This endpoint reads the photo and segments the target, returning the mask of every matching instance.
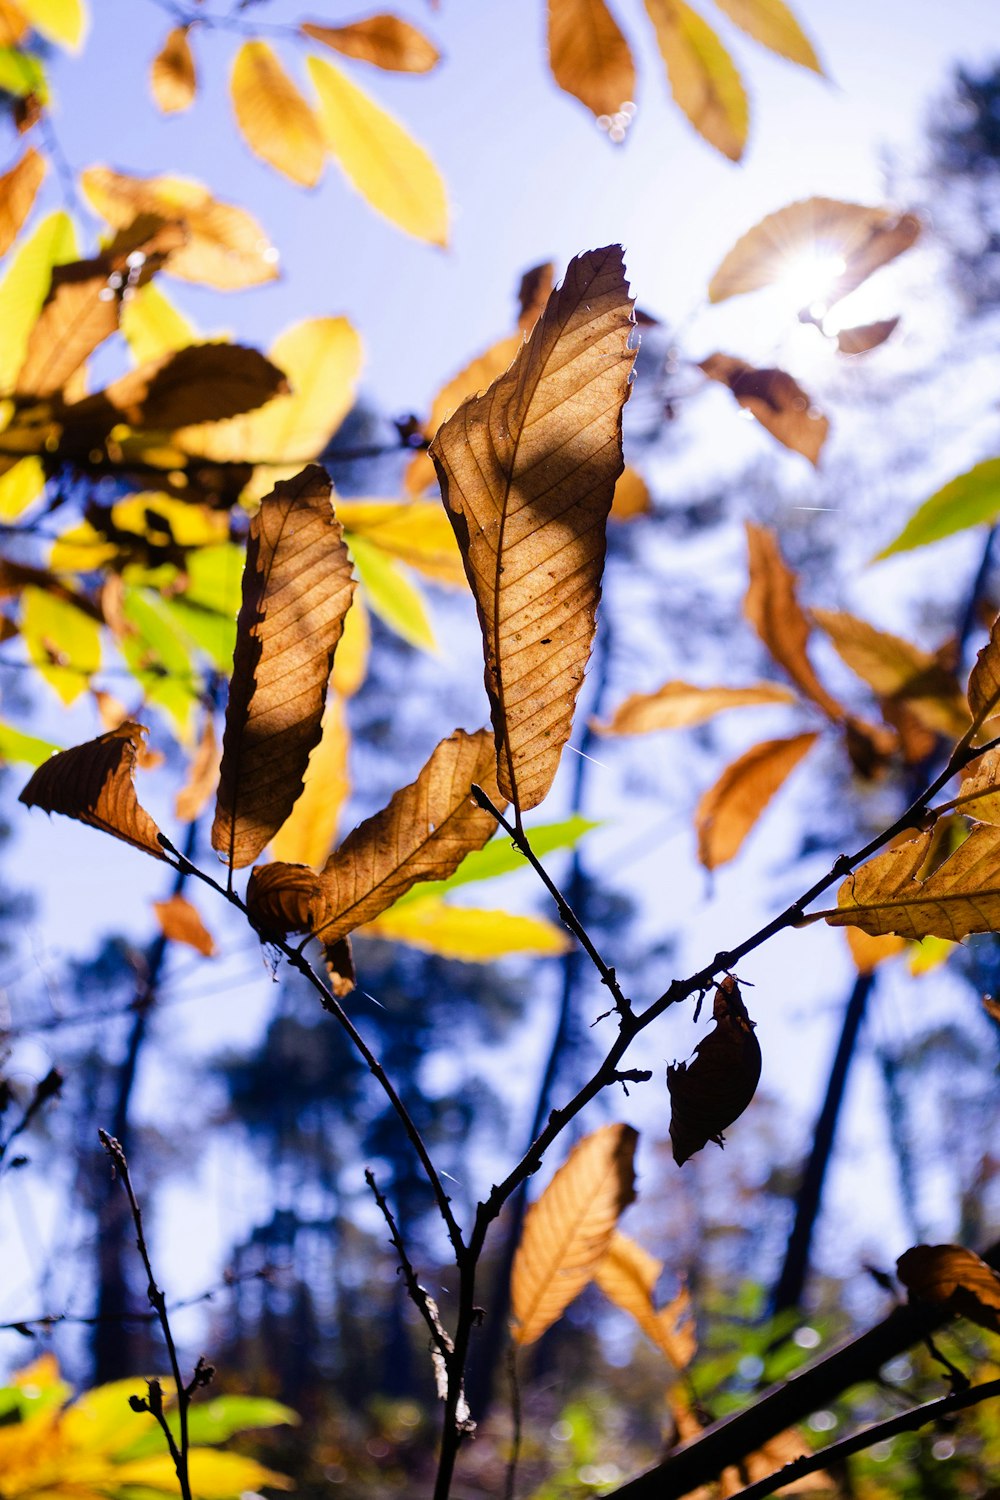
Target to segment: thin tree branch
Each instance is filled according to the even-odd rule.
[[[48,1072],[35,1086],[31,1098],[23,1110],[20,1118],[0,1143],[0,1175],[3,1171],[7,1153],[13,1142],[27,1130],[33,1118],[47,1101],[59,1093],[63,1082],[63,1075],[57,1068],[51,1068]]]
[[[11,1331],[30,1337],[36,1336],[31,1330],[37,1329],[46,1332],[61,1324],[90,1327],[104,1321],[132,1322],[146,1324],[159,1321],[159,1315],[155,1310],[128,1312],[118,1315],[81,1315],[66,1313],[48,1314],[11,1320],[0,1324],[0,1332]],[[248,1271],[226,1273],[222,1282],[194,1296],[167,1303],[167,1313],[188,1309],[213,1300],[219,1294],[239,1284],[254,1280],[269,1281],[275,1273],[275,1267],[265,1266]]]
[[[453,1345],[440,1320],[435,1304],[424,1287],[420,1285],[402,1239],[401,1234],[391,1209],[377,1184],[374,1174],[369,1168],[365,1170],[365,1179],[389,1228],[391,1242],[397,1254],[408,1293],[428,1327],[433,1345],[446,1362],[453,1352]]]

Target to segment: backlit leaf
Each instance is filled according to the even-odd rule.
[[[49,813],[58,812],[102,830],[160,859],[165,857],[157,841],[158,830],[154,821],[137,802],[133,782],[137,755],[145,730],[135,723],[126,722],[117,729],[85,744],[59,753],[39,767],[20,794],[19,801],[28,807],[38,806]]]
[[[0,476],[0,520],[11,521],[20,517],[29,506],[45,492],[46,478],[43,465],[38,456],[30,455],[21,459]]]
[[[352,607],[344,621],[344,628],[335,659],[331,683],[332,689],[346,699],[357,693],[366,679],[370,646],[370,624],[367,610],[362,595],[356,591]]]
[[[140,178],[95,165],[80,173],[80,188],[95,211],[115,228],[126,227],[141,213],[153,214],[184,225],[188,235],[187,243],[171,257],[167,270],[172,276],[224,290],[236,290],[276,279],[278,254],[255,219],[243,209],[216,200],[205,186],[191,179],[171,176]]]
[[[852,959],[859,974],[870,974],[882,963],[896,956],[905,950],[906,944],[904,939],[893,934],[874,936],[850,925],[844,929]]]
[[[947,962],[957,945],[952,940],[931,936],[926,936],[918,942],[909,944],[909,956],[907,967],[910,975],[915,978],[934,972]],[[892,936],[888,938],[870,938],[871,942],[902,941]]]
[[[25,734],[10,724],[0,723],[0,763],[20,763],[36,766],[43,764],[59,747],[46,740]]]
[[[423,884],[401,900],[423,899],[425,895],[443,895],[462,886],[500,877],[527,869],[527,861],[508,838],[495,838],[482,849],[471,851],[447,880]],[[527,826],[525,832],[535,856],[540,859],[552,852],[575,847],[586,833],[601,826],[598,822],[575,815],[559,822]]]
[[[929,935],[960,941],[968,934],[1000,930],[1000,828],[977,824],[959,847],[923,881],[918,877],[932,846],[933,831],[875,856],[846,879],[838,891],[838,910],[821,913],[831,926],[855,925],[872,934],[894,933],[913,940]]]
[[[244,139],[253,153],[296,183],[310,188],[321,178],[325,158],[323,137],[315,114],[287,73],[269,44],[259,40],[249,40],[242,45],[235,58],[230,81],[231,96],[237,122]]]
[[[411,894],[412,898],[393,906],[360,930],[359,936],[371,936],[402,943],[422,951],[465,962],[490,962],[515,953],[539,957],[563,955],[570,946],[569,934],[547,919],[515,914],[501,910],[480,910],[450,905],[435,896],[424,897],[417,888]]]
[[[206,713],[202,733],[189,765],[187,779],[177,794],[175,805],[175,815],[180,822],[190,823],[198,817],[216,789],[221,758],[214,725],[214,715]]]
[[[183,112],[193,104],[197,90],[197,76],[187,26],[178,26],[171,29],[151,66],[150,87],[154,102],[164,114]]]
[[[29,658],[43,679],[49,683],[64,704],[70,705],[85,692],[90,678],[100,667],[101,646],[99,625],[95,619],[65,598],[35,587],[28,587],[23,590],[20,629]]]
[[[79,50],[83,43],[89,23],[89,17],[85,0],[18,0],[18,5],[28,18],[33,28],[50,40],[73,51]]]
[[[137,364],[145,364],[164,355],[200,341],[194,326],[187,318],[167,297],[155,281],[133,290],[133,294],[120,310],[119,327]]]
[[[320,868],[331,854],[335,844],[339,815],[351,791],[348,768],[349,735],[341,698],[331,694],[324,713],[320,739],[311,754],[304,779],[304,787],[289,816],[271,842],[272,854],[277,861]]]
[[[29,28],[28,20],[22,8],[17,5],[15,0],[0,0],[0,45],[13,48],[24,36]]]
[[[577,256],[512,366],[483,396],[467,401],[438,432],[431,450],[477,607],[484,640],[487,688],[497,748],[499,786],[522,813],[537,805],[548,792],[569,732],[593,637],[605,550],[605,528],[616,480],[622,471],[621,422],[634,356],[629,340],[634,321],[619,246]]]
[[[963,776],[958,797],[955,801],[956,810],[980,822],[1000,826],[1000,750],[994,748],[982,756],[971,770]]]
[[[1000,615],[992,625],[989,641],[979,652],[970,676],[968,688],[968,699],[973,722],[971,727],[977,734],[1000,710]]]
[[[29,337],[48,293],[54,266],[74,260],[77,254],[76,233],[72,220],[62,211],[48,216],[18,248],[0,284],[0,327],[3,331],[0,341],[0,392],[10,391],[24,359]]]
[[[418,881],[447,879],[470,850],[481,848],[496,830],[495,820],[472,800],[471,785],[480,784],[491,798],[499,796],[495,783],[492,749],[488,730],[468,734],[459,729],[438,745],[414,782],[397,792],[383,810],[358,825],[328,861],[320,878],[326,907],[321,935],[327,944],[379,916]]]
[[[825,293],[817,298],[827,308],[859,285],[874,271],[913,245],[920,232],[920,222],[912,215],[899,215],[893,210],[818,197],[792,203],[762,219],[740,238],[725,257],[709,283],[709,301],[716,302],[781,282],[803,257],[833,269]]]
[[[214,940],[208,931],[195,907],[182,895],[174,895],[166,900],[153,903],[153,908],[164,936],[170,941],[180,943],[190,947],[206,957],[213,957],[217,951]]]
[[[644,479],[632,467],[626,466],[616,483],[610,517],[612,521],[624,522],[649,513],[652,509],[652,503],[648,487]]]
[[[751,412],[760,424],[785,446],[804,455],[815,465],[829,432],[829,421],[812,407],[808,395],[787,372],[772,368],[757,368],[735,357],[716,352],[701,362],[700,367],[709,378],[729,387],[741,407]]]
[[[635,67],[627,41],[604,0],[548,0],[548,45],[551,70],[560,88],[578,98],[596,117],[613,116],[620,111],[621,105],[635,99]]]
[[[92,402],[109,402],[121,420],[135,426],[163,429],[180,428],[197,416],[215,422],[260,408],[288,387],[284,373],[255,349],[230,343],[197,343],[166,354],[130,372],[105,388]],[[84,410],[87,403],[77,403]]]
[[[286,1490],[292,1488],[292,1481],[287,1476],[268,1469],[254,1458],[228,1451],[196,1447],[189,1451],[189,1470],[192,1492],[202,1500],[238,1500],[248,1492],[258,1492],[263,1486]],[[144,1492],[151,1490],[171,1492],[176,1485],[176,1470],[169,1454],[164,1448],[163,1452],[116,1465],[113,1471],[116,1484],[122,1487],[135,1487]]]
[[[465,586],[465,574],[452,527],[439,503],[417,499],[402,502],[373,499],[338,500],[337,512],[347,535],[349,547],[358,536],[437,582],[457,586]]]
[[[754,1096],[761,1073],[761,1050],[755,1035],[755,1024],[749,1017],[736,980],[728,974],[717,988],[713,1006],[714,1029],[697,1045],[692,1061],[667,1067],[667,1082],[671,1100],[670,1134],[674,1159],[679,1166],[710,1141],[723,1146],[723,1133],[746,1109]]]
[[[1000,457],[984,461],[938,490],[916,511],[897,538],[877,555],[877,560],[929,544],[977,525],[993,525],[1000,516]]]
[[[424,425],[424,435],[430,439],[467,398],[481,394],[500,376],[506,371],[522,346],[523,337],[520,333],[500,340],[474,359],[445,384],[434,398],[429,418]],[[425,450],[414,454],[404,474],[404,486],[410,494],[419,495],[435,483],[435,472],[432,460]]]
[[[265,941],[277,940],[290,933],[315,931],[321,926],[324,907],[320,879],[312,869],[303,865],[274,862],[254,867],[246,890],[246,905],[250,921]]]
[[[634,1128],[623,1124],[611,1124],[596,1130],[579,1142],[536,1202],[528,1210],[512,1268],[511,1299],[514,1320],[513,1339],[520,1347],[533,1343],[557,1320],[566,1307],[593,1278],[595,1268],[606,1252],[620,1216],[635,1197],[633,1160],[638,1137]]]
[[[397,562],[387,553],[363,536],[351,535],[350,548],[364,596],[373,612],[388,626],[415,648],[433,652],[437,649],[435,639],[422,594],[406,576]]]
[[[212,846],[224,854],[232,868],[248,865],[278,830],[300,794],[309,754],[319,739],[328,679],[354,586],[348,555],[331,504],[331,486],[323,470],[311,465],[296,480],[279,482],[251,522],[225,731],[219,792],[212,832]]]
[[[885,342],[892,334],[900,321],[898,316],[889,319],[881,320],[865,325],[837,330],[838,352],[851,356],[865,353]]]
[[[748,523],[749,585],[744,604],[744,614],[776,662],[786,671],[793,682],[835,722],[844,718],[844,710],[820,682],[809,659],[807,649],[810,625],[796,597],[796,576],[784,561],[775,535],[767,528]]]
[[[813,609],[812,616],[829,638],[843,661],[882,698],[904,702],[921,724],[936,734],[959,738],[968,728],[969,714],[955,678],[935,657],[904,639],[878,629],[868,622],[847,613]]]
[[[15,165],[0,177],[0,255],[6,254],[27,218],[46,171],[45,159],[30,146]]]
[[[760,683],[745,687],[700,687],[680,681],[670,681],[654,692],[633,694],[620,705],[607,723],[593,722],[591,727],[600,734],[632,735],[699,725],[723,711],[736,707],[795,703],[798,699],[794,693],[778,684]]]
[[[753,746],[725,769],[717,781],[700,799],[695,814],[700,862],[708,869],[714,869],[735,857],[745,839],[772,798],[819,737],[814,733],[805,733],[790,738],[767,741]]]
[[[811,43],[792,12],[783,0],[715,0],[720,8],[739,26],[757,41],[773,52],[818,73],[823,72]]]
[[[1000,1333],[1000,1276],[975,1253],[957,1245],[918,1245],[906,1251],[897,1261],[897,1274],[913,1299],[948,1308],[952,1313],[962,1316],[995,1333]]]
[[[395,15],[380,13],[346,25],[334,27],[302,22],[299,27],[302,34],[329,47],[346,56],[388,70],[415,73],[424,73],[434,68],[440,59],[440,54],[432,42],[418,29]]]
[[[698,1350],[689,1296],[685,1288],[668,1304],[659,1309],[654,1302],[654,1293],[664,1265],[627,1236],[616,1230],[604,1255],[595,1267],[594,1280],[603,1293],[618,1307],[632,1316],[646,1335],[665,1355],[677,1372],[685,1370]]]
[[[739,161],[746,145],[749,121],[748,101],[738,71],[716,33],[684,0],[646,0],[646,8],[653,23],[674,100],[700,135],[730,160]]]
[[[354,187],[377,212],[412,236],[441,246],[448,244],[448,209],[444,185],[430,155],[410,137],[402,125],[330,62],[312,55],[306,62],[319,99],[319,115],[328,150]]]

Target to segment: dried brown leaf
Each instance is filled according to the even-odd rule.
[[[423,74],[433,69],[440,60],[440,53],[431,41],[413,25],[392,14],[380,13],[346,25],[334,27],[306,22],[300,23],[299,29],[302,34],[344,55],[386,70]]]
[[[709,284],[709,300],[715,302],[780,282],[799,256],[840,258],[844,271],[822,299],[827,308],[856,287],[876,269],[911,246],[920,233],[920,222],[912,215],[898,216],[894,211],[817,197],[791,204],[765,217],[742,236],[724,258]]]
[[[169,940],[190,946],[205,957],[214,957],[217,951],[215,941],[205,926],[199,913],[187,899],[180,895],[175,895],[166,900],[152,904],[164,936]]]
[[[958,738],[968,729],[969,714],[954,674],[945,669],[936,657],[909,642],[848,613],[813,609],[812,617],[829,638],[841,659],[883,699],[904,703],[917,720],[932,733]]]
[[[13,243],[29,213],[46,171],[46,160],[30,146],[15,165],[0,177],[0,255],[4,255]]]
[[[246,902],[249,919],[264,941],[275,941],[290,933],[313,932],[320,923],[323,906],[323,901],[319,878],[311,868],[303,865],[276,862],[254,867],[247,885]]]
[[[487,729],[471,734],[458,730],[438,745],[414,782],[397,792],[385,808],[356,827],[328,861],[320,878],[325,900],[321,934],[326,945],[378,916],[418,881],[447,879],[468,852],[482,847],[496,830],[495,819],[472,801],[471,787],[478,783],[495,802],[500,798],[496,787],[491,738]]]
[[[972,731],[977,734],[1000,710],[1000,615],[992,624],[989,642],[979,652],[969,680],[968,689],[968,699],[973,721]]]
[[[189,766],[187,780],[176,796],[175,815],[180,822],[190,823],[197,818],[215,791],[217,785],[221,756],[216,734],[213,715],[209,712],[205,718],[201,736]]]
[[[607,723],[592,722],[591,726],[597,733],[627,735],[690,727],[702,724],[721,712],[735,707],[796,703],[796,694],[779,684],[759,683],[742,688],[719,686],[702,687],[675,680],[667,683],[654,692],[633,694],[620,705]]]
[[[249,865],[283,823],[302,789],[309,754],[318,741],[332,663],[354,588],[349,556],[332,509],[330,480],[319,466],[311,465],[294,479],[278,483],[251,522],[224,739],[222,764],[212,843],[235,868]]]
[[[104,831],[160,859],[166,858],[158,842],[158,828],[147,812],[138,804],[133,783],[134,769],[146,729],[128,720],[118,728],[91,741],[54,755],[37,768],[18,798],[26,806],[38,806],[49,813],[60,813]]]
[[[234,60],[230,83],[231,97],[237,123],[245,141],[255,155],[298,184],[311,188],[320,180],[325,162],[326,148],[317,116],[283,67],[269,43],[249,39],[239,50]]]
[[[518,324],[520,332],[524,335],[528,335],[542,313],[555,285],[555,268],[553,262],[543,262],[525,271],[521,278],[518,291]],[[470,390],[467,395],[475,393]]]
[[[1000,827],[1000,749],[993,749],[982,756],[963,778],[956,804],[957,810],[978,821]]]
[[[852,356],[865,353],[881,345],[892,335],[900,320],[898,316],[892,318],[854,327],[839,330],[836,335],[839,353]]]
[[[844,881],[838,892],[838,910],[821,913],[831,926],[854,925],[871,934],[895,933],[912,940],[934,935],[958,942],[970,934],[1000,930],[1000,828],[976,824],[966,840],[924,879],[919,878],[931,851],[934,830],[874,857]]]
[[[786,671],[793,682],[836,723],[845,717],[844,710],[820,682],[808,657],[807,646],[811,626],[796,597],[796,576],[784,561],[775,534],[767,528],[748,523],[749,585],[744,604],[744,614],[778,665]]]
[[[749,104],[739,73],[718,36],[699,14],[682,0],[646,0],[646,8],[655,28],[659,49],[666,65],[671,92],[676,103],[702,137],[732,161],[740,160],[746,145],[749,123]]]
[[[700,367],[709,378],[727,386],[732,392],[740,406],[751,413],[763,427],[783,445],[802,454],[815,466],[829,431],[829,420],[814,410],[807,394],[790,375],[779,369],[757,368],[733,356],[716,353],[701,362]]]
[[[357,977],[350,937],[344,937],[331,944],[326,944],[324,951],[324,960],[329,982],[334,994],[339,998],[346,998],[356,987]]]
[[[486,681],[497,749],[499,787],[522,813],[537,805],[549,789],[568,735],[593,636],[605,549],[605,528],[616,481],[622,470],[621,419],[635,357],[629,340],[633,323],[620,246],[577,256],[510,369],[483,396],[467,401],[436,435],[431,450],[479,614],[486,657]]]
[[[154,102],[164,114],[183,112],[193,104],[197,90],[197,79],[194,59],[188,36],[188,26],[177,26],[169,32],[162,47],[152,62],[150,76],[150,88]]]
[[[727,975],[717,989],[713,1005],[714,1029],[697,1045],[692,1061],[667,1067],[667,1081],[672,1107],[670,1133],[674,1159],[679,1166],[710,1141],[723,1146],[723,1133],[747,1108],[755,1093],[761,1073],[761,1050],[755,1035],[755,1023],[749,1018],[735,978]]]
[[[953,1244],[937,1245],[918,1245],[906,1251],[897,1261],[897,1275],[914,1300],[948,1308],[954,1314],[964,1317],[993,1332],[1000,1333],[1000,1276],[974,1252]]]
[[[548,0],[548,43],[550,67],[558,86],[581,101],[595,117],[613,117],[623,104],[634,100],[636,76],[632,55],[626,40],[604,0]]]
[[[577,1144],[537,1201],[528,1210],[512,1268],[511,1301],[515,1324],[512,1337],[520,1347],[533,1343],[552,1325],[571,1301],[592,1280],[596,1267],[606,1252],[621,1213],[635,1197],[633,1162],[638,1133],[626,1124],[611,1124],[594,1131]]]
[[[86,402],[77,403],[75,410],[83,414],[90,405],[103,401],[111,404],[116,420],[135,426],[169,431],[196,421],[220,421],[254,410],[289,389],[284,373],[256,349],[220,342],[188,345],[132,370]]]
[[[660,1308],[655,1305],[654,1293],[664,1265],[627,1236],[616,1229],[603,1256],[595,1268],[593,1279],[602,1292],[617,1306],[631,1315],[645,1334],[664,1354],[678,1373],[687,1368],[698,1350],[689,1294],[684,1287],[671,1302]]]
[[[698,837],[699,859],[706,869],[714,869],[734,858],[745,839],[772,798],[819,737],[811,732],[784,739],[766,741],[753,746],[725,769],[714,785],[703,794],[695,811],[695,825]]]

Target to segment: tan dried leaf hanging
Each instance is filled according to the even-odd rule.
[[[187,26],[178,26],[171,29],[151,65],[150,88],[155,104],[165,115],[186,111],[194,102],[197,90],[197,77]]]
[[[667,1081],[672,1106],[670,1132],[674,1158],[679,1166],[710,1141],[723,1146],[723,1132],[746,1110],[755,1093],[761,1073],[761,1053],[755,1030],[742,999],[736,979],[727,975],[716,990],[713,1011],[715,1026],[696,1048],[692,1062],[668,1066]]]
[[[843,708],[818,679],[809,659],[807,649],[810,626],[796,596],[796,576],[784,561],[775,535],[768,528],[748,523],[749,585],[744,604],[744,614],[772,656],[804,694],[811,699],[836,723],[845,717]]]
[[[136,760],[146,732],[144,727],[128,720],[118,728],[87,743],[56,754],[37,768],[18,798],[26,806],[39,806],[49,813],[60,813],[104,831],[160,859],[166,858],[158,842],[158,826],[137,801],[133,782]]]
[[[829,420],[814,409],[807,394],[790,375],[780,369],[755,367],[738,358],[716,352],[700,363],[700,367],[709,378],[727,386],[732,392],[740,406],[751,413],[763,427],[783,445],[804,455],[815,466],[829,432]]]
[[[235,868],[250,864],[281,826],[301,792],[309,754],[318,741],[333,658],[355,587],[349,557],[332,509],[330,480],[319,466],[311,465],[293,480],[279,482],[251,522],[224,739],[219,791],[211,843]]]
[[[512,1268],[511,1301],[515,1324],[512,1337],[521,1347],[536,1342],[593,1277],[595,1269],[606,1252],[621,1213],[635,1197],[633,1160],[638,1137],[632,1126],[612,1123],[595,1131],[578,1143],[537,1201],[528,1210]]]
[[[440,52],[425,35],[410,23],[392,14],[377,14],[338,27],[302,22],[299,28],[302,34],[344,55],[386,70],[413,73],[424,73],[433,69],[440,59]]]
[[[276,941],[291,933],[312,932],[319,925],[323,906],[319,878],[309,866],[278,861],[253,868],[247,887],[246,898],[247,913],[252,924],[265,941]]]
[[[46,172],[46,160],[30,146],[15,165],[0,177],[0,255],[4,255],[14,242],[30,211]]]
[[[259,40],[247,40],[238,51],[233,64],[230,83],[231,98],[240,132],[253,153],[300,186],[312,187],[320,180],[325,162],[325,145],[317,116],[285,70],[269,44]]]
[[[629,344],[633,320],[620,247],[614,246],[577,257],[509,370],[484,395],[466,402],[436,434],[431,450],[477,607],[484,640],[487,689],[495,735],[500,788],[522,813],[536,806],[548,792],[568,736],[592,641],[605,551],[605,529],[616,480],[622,470],[621,417],[635,356]]]
[[[831,926],[853,925],[875,935],[893,932],[911,940],[933,935],[958,942],[970,934],[1000,930],[1000,828],[981,824],[974,826],[967,839],[925,879],[918,878],[932,849],[933,831],[875,856],[845,880],[838,891],[838,910],[821,913]]]
[[[717,34],[699,14],[682,0],[646,0],[646,8],[655,29],[659,49],[664,61],[673,98],[698,133],[716,149],[733,161],[739,161],[746,146],[749,124],[749,104],[739,73]]]
[[[664,1354],[678,1373],[687,1368],[698,1350],[689,1295],[684,1287],[670,1303],[658,1308],[654,1301],[654,1292],[664,1265],[627,1236],[616,1229],[604,1255],[595,1268],[594,1282],[614,1304],[631,1315],[645,1334]]]
[[[973,721],[972,730],[977,733],[1000,711],[1000,616],[993,623],[988,643],[979,652],[969,680],[968,699]]]
[[[702,687],[679,681],[670,681],[654,692],[633,694],[620,705],[606,724],[595,722],[591,725],[598,733],[628,735],[697,726],[726,710],[737,707],[796,703],[796,695],[779,684],[759,683],[742,688],[719,686]]]
[[[195,907],[182,895],[175,895],[166,900],[152,904],[164,936],[170,941],[181,943],[192,948],[206,957],[214,957],[217,951],[214,940]]]
[[[697,806],[695,816],[700,862],[708,869],[714,869],[734,858],[743,842],[774,795],[819,737],[811,732],[784,739],[765,741],[753,746],[725,769],[714,785],[704,793]]]
[[[897,1261],[897,1274],[913,1298],[919,1301],[945,1307],[995,1333],[1000,1333],[1000,1276],[974,1252],[953,1244],[937,1245],[919,1245],[907,1250]]]
[[[548,0],[548,43],[550,67],[559,87],[580,100],[595,117],[611,117],[620,111],[622,104],[635,100],[635,67],[629,46],[605,0]]]
[[[829,638],[841,659],[883,699],[905,704],[920,724],[932,732],[958,738],[968,729],[969,715],[954,675],[943,667],[936,657],[905,640],[848,613],[813,609],[812,617]]]

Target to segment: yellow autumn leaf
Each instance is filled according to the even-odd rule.
[[[516,954],[528,954],[539,957],[563,955],[571,945],[565,930],[546,919],[516,914],[501,910],[482,910],[450,905],[438,897],[410,899],[396,907],[392,907],[361,929],[357,935],[375,937],[406,944],[419,950],[466,962],[485,963]]]
[[[783,0],[716,0],[716,3],[733,22],[761,44],[773,52],[821,75],[823,71],[812,45],[795,16]]]
[[[18,248],[0,284],[0,392],[10,391],[23,364],[29,338],[48,293],[54,266],[75,260],[77,253],[76,233],[73,221],[62,211],[50,214]]]
[[[931,936],[927,936],[911,945],[908,966],[911,977],[921,977],[938,969],[947,961],[956,947],[956,943],[946,938]],[[894,936],[890,939],[869,939],[873,941],[896,941],[905,946],[905,940]]]
[[[191,321],[170,301],[155,281],[133,290],[133,295],[121,306],[119,326],[137,365],[144,365],[201,340]]]
[[[444,247],[448,241],[448,209],[444,185],[437,168],[425,149],[417,144],[398,121],[355,84],[335,64],[316,56],[309,56],[307,66],[318,96],[320,121],[329,151],[354,187],[378,213],[412,236]]]
[[[330,687],[345,699],[351,697],[360,689],[366,677],[369,657],[371,628],[367,609],[360,591],[356,591],[351,609],[345,619],[343,632],[335,659]]]
[[[684,1371],[698,1350],[691,1313],[690,1298],[685,1288],[669,1303],[659,1309],[654,1302],[654,1292],[664,1265],[629,1237],[616,1230],[603,1257],[597,1264],[594,1274],[595,1283],[614,1304],[631,1315],[645,1334],[665,1355],[677,1372]]]
[[[429,652],[436,652],[438,648],[422,593],[405,574],[399,564],[390,554],[366,537],[351,534],[347,539],[364,596],[372,611],[387,625],[411,645]]]
[[[46,478],[42,462],[37,456],[29,455],[15,463],[6,473],[0,475],[0,520],[9,521],[17,519],[44,492]]]
[[[17,0],[19,9],[26,15],[32,27],[49,40],[72,51],[78,51],[82,46],[89,24],[89,15],[85,0]]]
[[[626,522],[651,512],[652,502],[648,487],[642,476],[633,468],[627,465],[616,483],[609,520],[617,522]]]
[[[150,87],[154,101],[159,109],[166,114],[183,112],[193,104],[197,90],[197,79],[193,55],[188,36],[188,27],[184,25],[172,28],[151,66]]]
[[[859,974],[870,974],[882,963],[896,956],[906,948],[905,940],[893,934],[874,936],[850,925],[844,929],[852,959]]]
[[[268,1469],[256,1460],[241,1454],[205,1448],[194,1448],[189,1451],[189,1472],[192,1490],[199,1500],[239,1500],[245,1493],[258,1491],[262,1486],[286,1490],[292,1488],[292,1482],[287,1476]],[[155,1455],[116,1464],[113,1471],[113,1480],[118,1485],[144,1487],[165,1491],[171,1494],[176,1491],[177,1481],[173,1460],[167,1451]]]
[[[645,0],[647,11],[653,23],[674,100],[701,136],[730,160],[740,161],[746,144],[749,122],[749,106],[740,76],[728,53],[713,29],[683,0]]]
[[[323,137],[314,112],[284,69],[272,48],[263,40],[247,40],[235,55],[230,82],[231,98],[238,126],[245,141],[255,155],[298,184],[313,187],[321,177],[325,159]]]
[[[519,333],[498,341],[466,365],[440,389],[433,400],[429,417],[423,425],[424,436],[431,440],[442,425],[467,398],[479,395],[507,370],[523,344],[523,334]],[[435,465],[425,449],[414,454],[404,474],[404,486],[409,493],[419,495],[436,484]]]
[[[85,692],[91,676],[99,669],[101,656],[100,630],[97,621],[67,600],[34,586],[23,590],[20,628],[29,659],[65,705],[70,705]]]
[[[408,502],[374,499],[337,500],[336,509],[351,546],[353,538],[364,537],[384,552],[440,583],[463,587],[466,581],[464,569],[452,528],[440,503],[414,499]]]
[[[829,638],[841,659],[882,698],[903,703],[922,725],[932,732],[957,739],[969,728],[969,713],[953,673],[944,668],[936,657],[904,639],[879,629],[868,622],[845,612],[812,609],[812,617]]]
[[[289,816],[271,842],[271,850],[275,860],[321,869],[333,849],[336,839],[339,815],[351,792],[348,768],[349,736],[342,699],[331,694],[323,716],[319,741],[311,753],[304,779],[304,787]],[[344,640],[342,636],[335,662],[339,660]]]

